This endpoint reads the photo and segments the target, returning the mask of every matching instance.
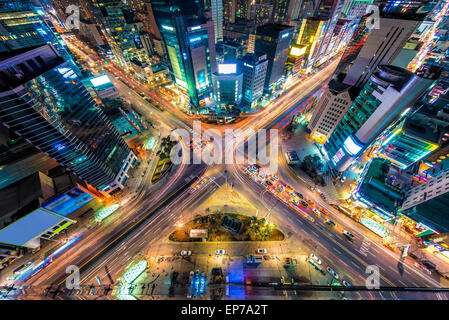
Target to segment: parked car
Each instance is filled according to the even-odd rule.
[[[339,279],[339,276],[338,275],[332,268],[328,267],[327,266],[327,270],[330,275],[332,275],[333,278],[338,279]]]
[[[352,285],[350,283],[344,280],[343,279],[342,284],[345,286],[349,287]]]
[[[267,249],[262,248],[258,248],[260,249],[257,249],[257,253],[260,254],[267,254]]]
[[[332,227],[336,227],[336,223],[329,219],[326,219],[326,223]]]
[[[321,265],[321,263],[322,263],[320,259],[312,253],[310,255],[311,260],[312,259],[317,263]]]
[[[215,249],[215,254],[218,255],[224,255],[225,254],[225,250],[221,249],[217,249],[216,251]]]
[[[192,253],[193,252],[184,250],[180,252],[180,255],[183,256],[191,256]]]

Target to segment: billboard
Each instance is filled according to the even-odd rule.
[[[360,145],[350,134],[344,142],[344,147],[346,151],[347,151],[349,155],[354,156],[358,154],[363,148],[363,145]]]
[[[218,73],[221,74],[232,74],[236,73],[236,64],[218,64]]]
[[[89,202],[95,198],[81,190],[76,187],[46,203],[42,207],[64,216],[67,216],[75,211],[79,209]]]
[[[39,208],[2,229],[0,231],[0,243],[2,243],[19,246],[24,246],[29,241],[41,235],[47,230],[63,221],[64,217],[60,216],[42,208]]]
[[[290,55],[296,57],[300,56],[304,54],[306,50],[306,49],[305,45],[304,47],[292,47],[290,51]]]
[[[105,84],[110,83],[112,82],[110,81],[109,77],[105,74],[90,79],[91,82],[94,87],[98,87]]]

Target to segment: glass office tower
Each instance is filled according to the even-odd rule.
[[[111,123],[86,89],[70,65],[66,63],[52,45],[43,45],[25,51],[11,52],[9,56],[0,62],[0,122],[5,126],[66,167],[92,186],[108,193],[122,187],[127,177],[126,172],[136,159],[134,155]]]

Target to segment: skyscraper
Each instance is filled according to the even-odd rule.
[[[287,61],[289,50],[294,28],[285,25],[275,24],[267,24],[257,29],[256,37],[255,52],[266,53],[268,62],[267,72],[264,85],[265,91],[269,92],[276,87],[283,78],[285,65]]]
[[[237,0],[223,0],[223,21],[224,25],[235,23],[236,11],[236,6]]]
[[[346,84],[362,87],[368,80],[371,74],[378,65],[386,64],[390,64],[404,46],[412,34],[426,16],[426,12],[420,12],[419,9],[426,1],[380,1],[378,4],[380,12],[379,28],[377,29],[370,26],[365,26],[366,29],[359,28],[359,32],[355,34],[348,47],[357,48],[358,53],[347,72],[347,74],[343,81]],[[369,34],[365,40],[366,34]]]
[[[398,67],[382,65],[378,67],[335,129],[325,145],[325,148],[332,165],[339,171],[345,171],[351,162],[376,140],[385,129],[400,118],[402,113],[409,107],[413,105],[439,76],[439,71],[423,68],[415,74]]]
[[[119,134],[93,99],[69,64],[65,62],[52,45],[42,45],[28,50],[12,51],[8,57],[0,62],[0,122],[5,126],[66,167],[86,182],[98,189],[110,193],[122,187],[127,178],[127,171],[133,164],[136,158]]]
[[[226,64],[218,64],[218,71],[212,74],[212,78],[214,91],[214,98],[216,106],[219,107],[224,108],[228,111],[235,107],[239,107],[242,100],[243,74],[237,67],[237,63],[230,63]]]
[[[214,24],[214,28],[215,42],[216,43],[220,41],[223,41],[223,0],[211,0],[211,4],[212,20]]]
[[[98,0],[94,2],[97,22],[105,35],[114,57],[117,61],[124,66],[132,59],[137,59],[141,61],[145,61],[148,60],[148,56],[140,38],[140,31],[138,25],[134,22],[134,17],[128,4],[120,0]]]
[[[204,108],[212,102],[212,86],[211,75],[215,70],[215,41],[214,30],[212,21],[207,21],[203,13],[203,7],[202,2],[181,0],[159,0],[152,3],[153,12],[166,46],[170,62],[170,70],[177,86],[182,90],[186,92],[194,109]]]
[[[255,107],[263,95],[265,81],[268,64],[267,55],[263,53],[257,53],[255,54],[247,54],[239,60],[239,66],[243,73],[243,105],[249,109]]]

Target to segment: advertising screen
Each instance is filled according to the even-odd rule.
[[[93,199],[95,199],[92,196],[80,190],[79,188],[75,187],[67,192],[44,204],[42,207],[64,216],[68,216],[68,215],[82,207]]]
[[[90,80],[92,84],[94,87],[98,87],[102,85],[108,83],[112,83],[107,75],[100,75],[100,76],[93,78]]]
[[[236,73],[236,64],[219,64],[218,67],[218,72],[221,74],[232,74]]]

